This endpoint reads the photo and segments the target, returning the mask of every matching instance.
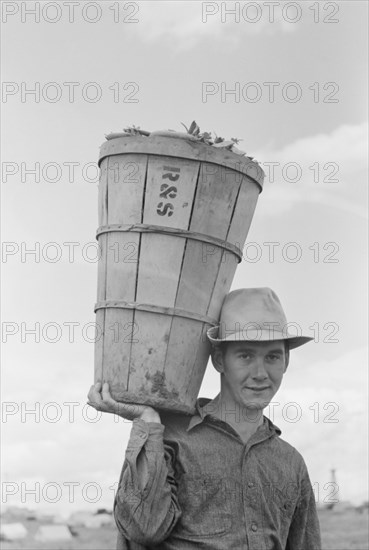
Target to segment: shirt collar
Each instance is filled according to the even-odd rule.
[[[207,416],[215,418],[218,422],[219,420],[218,418],[213,416],[210,411],[204,410],[205,405],[213,401],[215,405],[220,399],[220,393],[213,399],[202,397],[198,398],[195,404],[195,413],[191,418],[188,425],[186,431],[189,431],[197,425],[203,422],[203,421]],[[263,415],[263,423],[261,426],[262,429],[268,431],[266,432],[274,433],[277,435],[281,435],[281,431],[279,427],[274,424],[270,419]]]
[[[207,416],[211,414],[203,409],[203,407],[208,403],[212,401],[211,399],[207,398],[198,398],[195,405],[195,409],[196,409],[195,413],[191,418],[190,420],[186,431],[190,430],[195,426],[203,421],[206,415]]]

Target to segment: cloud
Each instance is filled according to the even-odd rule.
[[[282,436],[299,450],[307,463],[311,479],[320,490],[320,504],[324,503],[324,499],[328,497],[329,487],[325,485],[331,481],[331,469],[335,468],[340,492],[339,500],[348,500],[359,503],[368,498],[367,489],[367,443],[368,419],[368,378],[367,367],[368,349],[359,348],[331,361],[318,361],[313,364],[304,364],[298,361],[297,355],[287,372],[280,390],[272,401],[280,404],[274,407],[272,419],[282,430]]]
[[[322,133],[299,139],[280,149],[267,148],[256,152],[255,156],[259,159],[266,174],[265,187],[265,194],[263,198],[263,207],[276,214],[290,210],[295,205],[301,203],[309,203],[323,205],[353,214],[362,218],[367,218],[367,210],[365,206],[367,199],[367,168],[368,128],[367,123],[353,125],[341,125],[330,133]],[[272,163],[278,163],[273,167]]]
[[[253,35],[264,33],[271,34],[277,32],[292,32],[296,30],[297,26],[286,21],[282,16],[282,11],[275,10],[274,18],[270,18],[267,6],[259,6],[258,10],[254,7],[243,8],[246,3],[237,2],[226,5],[226,2],[185,2],[180,1],[163,3],[163,9],[158,9],[159,4],[146,2],[140,5],[140,19],[135,32],[139,33],[142,39],[147,42],[154,42],[165,39],[171,42],[171,49],[187,50],[196,46],[203,40],[213,40],[214,44],[229,45],[236,47],[246,34]]]

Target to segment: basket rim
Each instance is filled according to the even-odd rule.
[[[101,145],[100,150],[98,164],[100,165],[104,158],[111,156],[126,154],[140,154],[170,157],[190,160],[204,162],[231,169],[244,175],[259,186],[260,192],[262,191],[265,174],[260,165],[249,158],[238,155],[228,150],[213,147],[204,143],[172,137],[157,136],[155,135],[146,137],[137,135],[123,136],[108,140]]]

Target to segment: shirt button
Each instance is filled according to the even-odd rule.
[[[255,485],[254,484],[253,482],[248,482],[248,487],[251,488]]]
[[[258,529],[257,525],[254,523],[253,523],[251,527],[252,531],[256,532]]]
[[[146,438],[146,434],[144,433],[140,433],[138,434],[140,438],[145,439]]]

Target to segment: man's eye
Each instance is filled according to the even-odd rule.
[[[270,356],[269,354],[269,358],[273,361],[275,361],[279,359],[280,357],[280,356],[275,354],[271,354]]]
[[[240,358],[245,359],[246,359],[250,358],[250,354],[244,353],[245,354],[240,354]]]

